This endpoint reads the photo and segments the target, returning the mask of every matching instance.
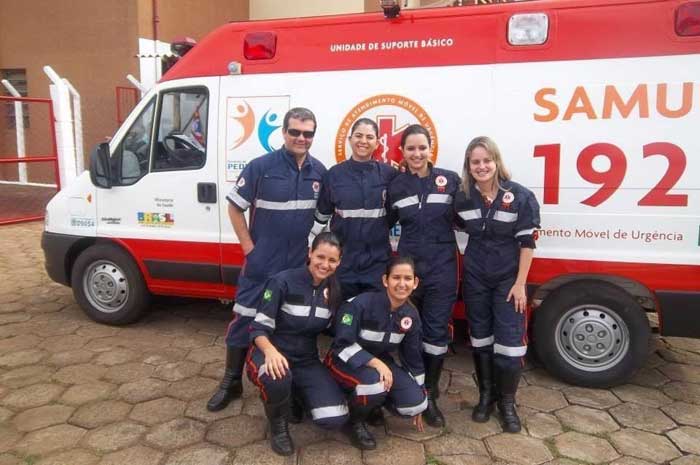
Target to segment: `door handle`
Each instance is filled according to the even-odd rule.
[[[217,203],[217,198],[216,183],[206,183],[202,182],[197,184],[197,190],[198,202],[203,203]]]

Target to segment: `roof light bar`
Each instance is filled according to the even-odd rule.
[[[689,2],[681,5],[677,8],[675,16],[675,31],[680,36],[700,36],[700,2],[696,1],[694,2]]]
[[[276,53],[276,47],[277,37],[275,32],[254,32],[246,34],[244,41],[244,55],[247,60],[257,60],[270,59],[274,57]]]

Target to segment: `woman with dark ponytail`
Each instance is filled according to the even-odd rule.
[[[436,402],[439,395],[439,381],[450,338],[448,327],[457,293],[457,249],[454,231],[455,223],[454,200],[460,184],[459,176],[451,171],[434,167],[430,161],[432,143],[429,131],[422,126],[415,124],[407,127],[402,134],[400,147],[404,157],[401,173],[392,181],[389,190],[389,202],[401,225],[401,235],[398,247],[399,254],[413,257],[416,263],[416,273],[422,282],[411,298],[420,312],[423,329],[423,357],[426,373],[425,384],[428,395],[428,406],[423,416],[428,424],[435,427],[445,427],[445,419]]]
[[[375,158],[374,154],[379,144],[378,126],[372,119],[360,118],[350,128],[348,140],[352,155],[346,160],[330,168],[324,176],[315,214],[315,222],[311,235],[321,230],[330,222],[330,230],[339,236],[344,246],[343,262],[337,274],[343,293],[343,298],[347,299],[369,290],[382,290],[381,276],[391,255],[389,231],[395,220],[386,207],[387,189],[397,170]]]
[[[334,274],[340,263],[342,249],[339,239],[332,233],[325,232],[316,236],[310,249],[306,266],[281,272],[270,278],[266,284],[255,318],[250,327],[251,346],[246,363],[247,376],[260,390],[270,426],[270,439],[272,450],[281,455],[290,455],[294,453],[294,446],[288,428],[288,421],[294,395],[300,398],[301,406],[297,405],[296,420],[300,421],[306,408],[314,423],[328,429],[338,429],[348,420],[348,410],[344,394],[320,360],[317,345],[317,336],[331,326],[333,316],[341,301],[340,289]]]
[[[363,293],[343,305],[335,320],[335,338],[326,359],[326,363],[334,377],[349,394],[350,420],[350,437],[353,444],[364,451],[376,448],[376,441],[366,425],[368,418],[374,409],[385,406],[395,414],[411,419],[418,430],[423,431],[422,414],[428,403],[424,389],[424,372],[421,345],[421,322],[417,311],[408,299],[420,282],[415,274],[414,262],[411,258],[395,256],[390,259],[382,278],[384,291]],[[394,358],[393,352],[398,352],[400,366]]]

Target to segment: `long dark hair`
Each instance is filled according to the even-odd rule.
[[[410,256],[392,256],[388,262],[385,270],[384,275],[387,279],[395,267],[402,265],[408,265],[412,268],[415,280],[416,274],[416,268],[414,259]],[[417,307],[413,301],[410,295],[406,303],[413,307],[417,310]]]
[[[329,310],[334,313],[339,307],[342,302],[342,294],[340,286],[334,272],[334,274],[327,278],[327,286],[329,290],[328,297]],[[337,235],[328,231],[318,233],[312,242],[311,247],[312,252],[316,250],[321,244],[327,244],[338,249],[342,258],[342,245],[340,240]]]
[[[402,149],[405,147],[407,138],[412,135],[420,134],[425,136],[427,140],[429,147],[432,147],[432,140],[429,132],[426,128],[419,124],[412,124],[405,128],[401,136],[400,145]],[[399,168],[403,171],[407,171],[408,167],[406,162],[404,158],[399,164]],[[432,168],[432,163],[429,158],[428,162],[428,166]],[[415,272],[415,265],[414,270]]]
[[[401,138],[400,145],[402,148],[405,147],[406,141],[410,135],[421,134],[425,136],[428,142],[428,146],[432,146],[432,142],[430,134],[428,130],[424,127],[418,124],[412,124],[407,127],[403,132]]]
[[[355,131],[359,125],[367,125],[371,127],[378,138],[379,134],[379,130],[378,126],[376,122],[368,118],[363,117],[359,119],[352,125],[350,133],[348,137],[350,138]]]
[[[408,256],[392,256],[387,263],[384,275],[388,278],[392,271],[396,266],[403,265],[410,265],[415,275],[416,268],[415,266],[415,262],[412,257]]]

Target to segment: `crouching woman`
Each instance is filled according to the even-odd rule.
[[[369,450],[376,448],[376,441],[367,427],[366,419],[375,408],[383,406],[394,413],[412,419],[419,431],[423,431],[422,412],[428,407],[424,383],[425,377],[422,356],[422,339],[420,317],[416,309],[409,301],[409,297],[418,284],[413,261],[406,257],[392,257],[382,278],[385,291],[364,293],[342,306],[335,320],[335,337],[326,361],[334,378],[349,392],[350,432],[352,443],[360,449]],[[401,362],[400,367],[391,354],[397,351]]]
[[[272,450],[281,455],[293,455],[294,446],[288,427],[293,391],[316,425],[329,429],[338,429],[347,422],[348,410],[344,394],[319,358],[316,336],[330,327],[334,311],[340,301],[340,289],[333,275],[340,262],[341,246],[335,234],[325,232],[318,235],[313,242],[306,266],[284,271],[272,277],[267,283],[251,328],[250,338],[252,343],[246,363],[246,371],[249,378],[260,390],[270,428],[270,439]]]

